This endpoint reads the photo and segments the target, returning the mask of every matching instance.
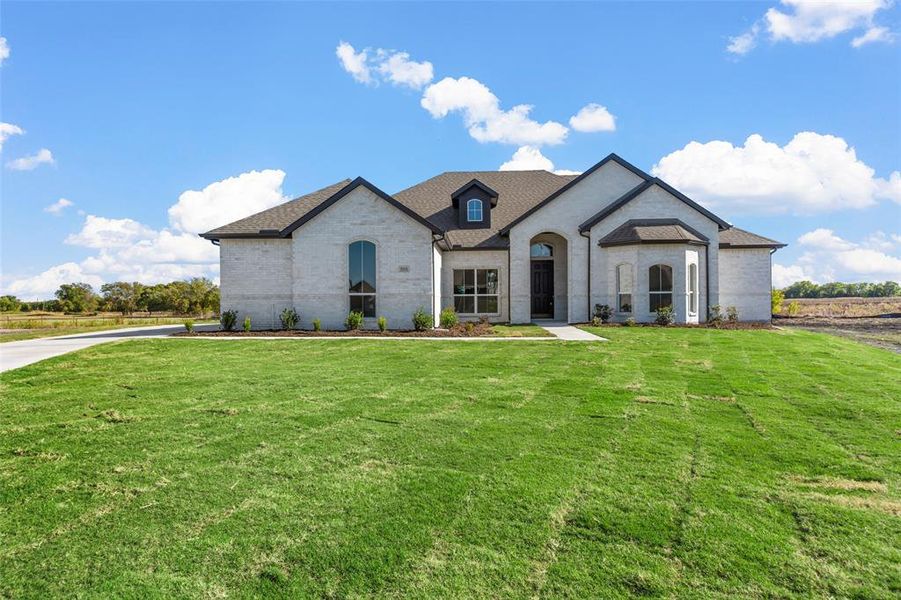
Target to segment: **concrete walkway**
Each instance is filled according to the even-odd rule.
[[[182,325],[157,326],[98,331],[64,336],[0,343],[0,372],[18,368],[53,357],[112,341],[141,338],[161,338],[185,329]],[[197,329],[218,328],[218,324],[205,326],[198,325]]]
[[[538,325],[555,336],[559,339],[567,341],[608,341],[607,339],[593,334],[573,326],[561,321],[534,321]]]

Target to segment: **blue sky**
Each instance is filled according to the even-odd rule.
[[[246,214],[347,177],[361,175],[391,193],[445,170],[494,170],[518,155],[518,166],[582,171],[611,152],[657,174],[736,225],[792,244],[774,256],[778,285],[798,278],[860,280],[901,278],[901,126],[901,9],[880,0],[826,8],[773,0],[761,3],[442,4],[160,3],[70,3],[4,2],[0,7],[0,57],[0,121],[7,124],[2,160],[2,292],[28,297],[48,296],[63,280],[106,281],[124,278],[151,281],[217,273],[215,250],[195,238],[199,228]],[[590,104],[597,119],[575,128],[569,119]],[[335,53],[340,42],[350,44],[351,72]],[[533,106],[529,114],[509,112],[522,104]]]

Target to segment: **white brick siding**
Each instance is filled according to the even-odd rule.
[[[220,267],[221,311],[237,310],[239,328],[245,317],[250,316],[253,329],[276,328],[280,322],[278,316],[282,309],[292,305],[292,245],[289,239],[222,239],[220,243]]]
[[[301,315],[301,327],[310,327],[312,319],[319,318],[325,329],[342,329],[349,310],[348,281],[348,244],[358,240],[367,240],[376,244],[376,314],[387,318],[389,328],[412,329],[411,316],[420,306],[429,312],[433,304],[432,235],[429,229],[389,204],[365,187],[361,185],[293,233],[293,303]],[[376,328],[376,319],[367,319],[366,328]]]
[[[720,250],[720,303],[724,314],[727,306],[734,306],[738,309],[740,321],[769,321],[771,317],[771,254],[769,248],[754,248],[750,249],[738,248],[731,249],[725,248]]]
[[[568,297],[566,319],[570,322],[583,322],[589,319],[588,299],[588,253],[589,240],[579,234],[578,226],[610,203],[643,181],[640,177],[614,161],[610,161],[580,182],[515,226],[509,233],[511,260],[511,320],[516,323],[530,322],[531,318],[530,244],[534,236],[546,232],[558,234],[567,241],[566,263],[567,269],[566,286]],[[559,282],[555,281],[555,290]]]

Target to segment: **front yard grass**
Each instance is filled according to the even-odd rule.
[[[0,375],[0,597],[110,596],[114,597],[235,596],[601,597],[648,595],[689,597],[896,596],[901,588],[901,458],[901,360],[897,355],[840,338],[800,331],[604,328],[608,343],[320,340],[138,340],[102,345]]]
[[[492,331],[491,334],[492,337],[553,337],[552,334],[540,326],[533,324],[511,325],[513,324],[496,324],[491,326]]]

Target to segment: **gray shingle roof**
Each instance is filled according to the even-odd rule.
[[[649,243],[682,243],[706,245],[709,240],[702,234],[681,221],[674,219],[643,219],[639,220],[630,220],[624,223],[599,240],[599,245],[603,247],[619,245]]]
[[[786,244],[746,231],[736,227],[732,227],[719,233],[719,248],[743,248],[765,247],[770,248],[781,248],[786,246]]]
[[[547,171],[467,171],[463,172],[446,172],[397,193],[392,196],[448,233],[446,239],[450,245],[471,248],[508,248],[508,239],[499,235],[500,230],[576,177],[556,175]],[[497,205],[491,209],[491,227],[483,229],[459,229],[457,214],[450,199],[454,193],[475,178],[498,194]]]
[[[350,183],[349,178],[290,201],[212,230],[200,235],[208,239],[215,239],[233,237],[260,237],[262,231],[276,232],[280,231],[289,226],[346,186]]]

